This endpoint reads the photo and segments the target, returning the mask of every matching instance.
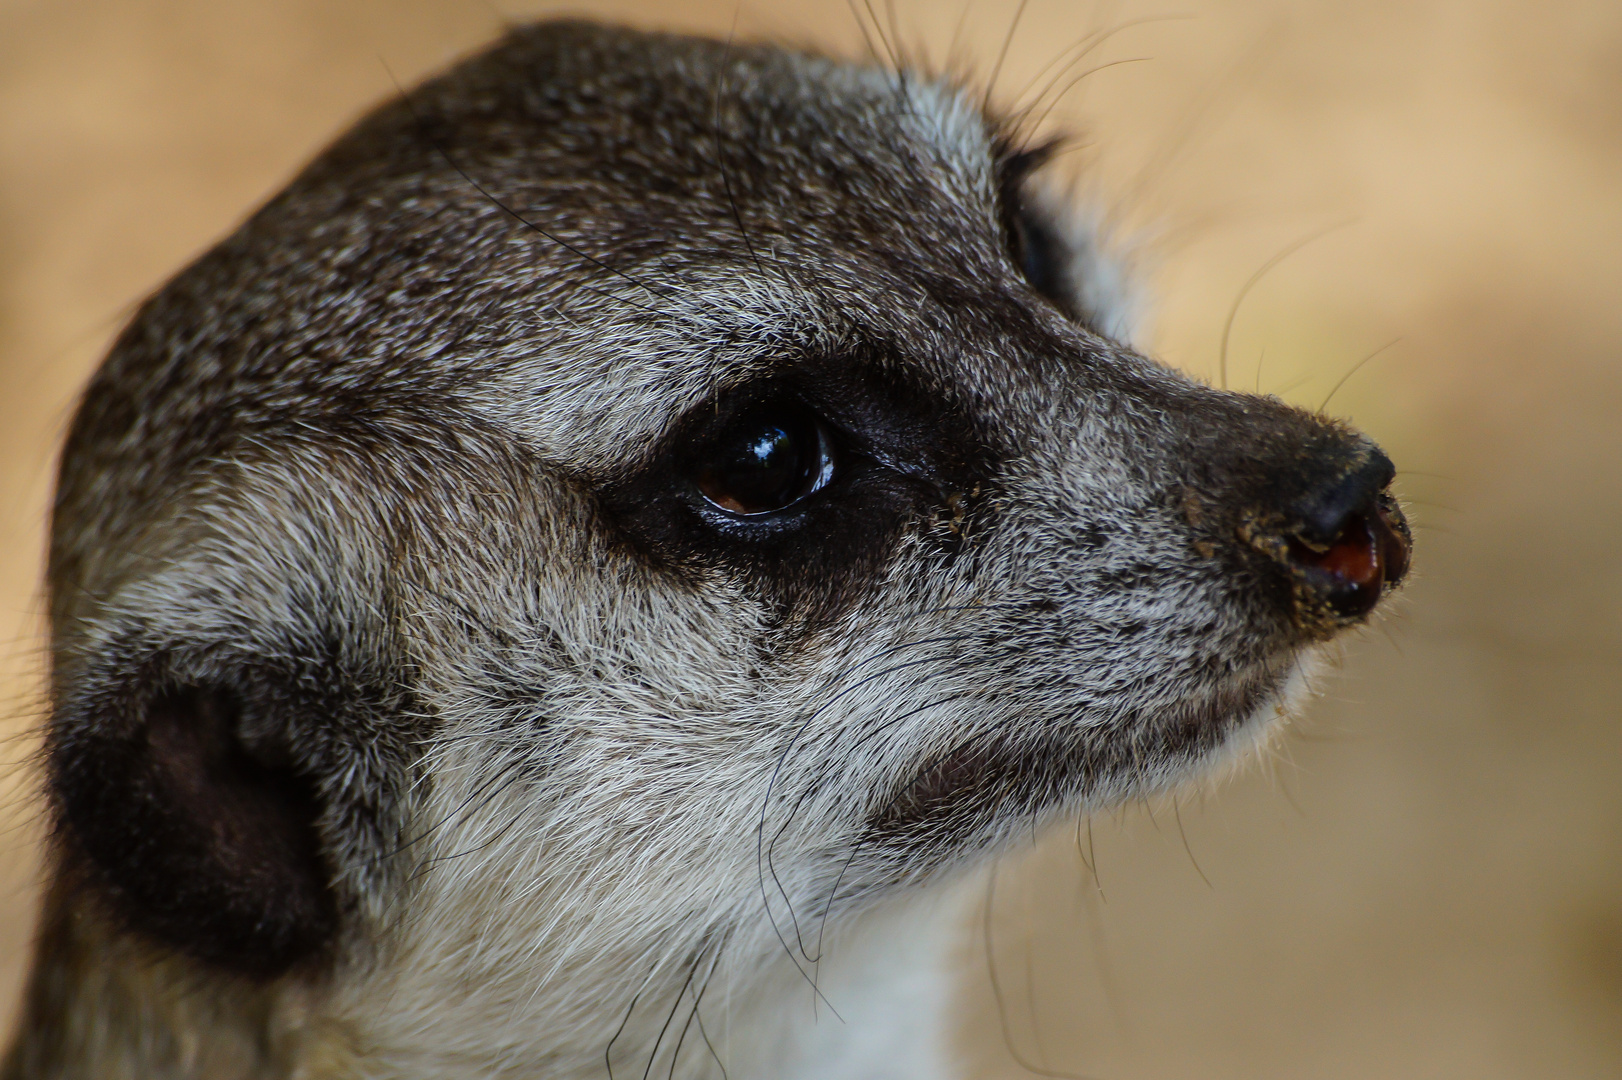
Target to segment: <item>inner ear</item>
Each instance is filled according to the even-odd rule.
[[[314,784],[293,767],[291,754],[265,731],[288,731],[293,726],[250,714],[276,705],[227,682],[163,682],[158,685],[129,685],[99,696],[98,706],[55,718],[49,755],[51,784],[69,851],[85,861],[117,913],[135,930],[206,962],[255,977],[278,974],[320,952],[337,931],[338,911],[316,824],[321,811]]]
[[[1031,190],[1032,177],[1062,147],[1059,139],[1024,148],[1000,147],[996,160],[1000,213],[1008,256],[1032,288],[1068,318],[1095,328],[1092,314],[1079,302],[1073,264],[1076,256],[1061,224],[1050,207]]]

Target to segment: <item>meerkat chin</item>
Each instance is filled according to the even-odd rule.
[[[525,28],[364,119],[258,213],[144,304],[90,385],[64,448],[50,556],[53,681],[46,761],[55,824],[51,882],[28,1002],[6,1078],[675,1077],[942,1077],[956,1073],[941,1043],[940,927],[951,924],[953,884],[1038,824],[1174,785],[1263,729],[1320,645],[1365,617],[1405,575],[1410,541],[1385,455],[1356,431],[1266,397],[1213,390],[1125,345],[1121,290],[1094,234],[1034,187],[1046,152],[953,83],[769,48],[555,21]]]

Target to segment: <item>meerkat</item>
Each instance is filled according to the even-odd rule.
[[[1216,390],[1146,358],[1127,345],[1121,293],[1093,231],[1038,186],[1047,150],[954,81],[785,50],[564,21],[530,25],[364,119],[240,228],[144,303],[87,389],[64,449],[50,547],[51,699],[44,761],[54,829],[42,931],[6,1078],[864,1078],[949,1077],[947,953],[973,873],[1042,825],[1170,788],[1262,738],[1289,708],[1325,641],[1361,622],[1405,576],[1411,543],[1384,453],[1350,427],[1266,397]]]

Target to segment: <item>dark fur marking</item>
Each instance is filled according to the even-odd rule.
[[[642,469],[601,489],[602,503],[638,552],[667,568],[703,572],[718,570],[743,582],[778,618],[804,631],[829,624],[869,594],[908,528],[935,520],[950,522],[949,535],[960,537],[964,518],[984,504],[971,494],[989,489],[998,457],[966,412],[909,383],[892,364],[854,354],[835,361],[807,359],[702,406],[677,423]],[[730,424],[764,402],[790,401],[823,417],[833,432],[840,464],[831,484],[783,511],[747,519],[731,517],[703,500],[691,481],[692,463]]]
[[[1078,739],[1075,730],[1052,729],[1026,737],[978,735],[925,765],[870,815],[864,842],[878,856],[895,859],[911,873],[930,860],[990,840],[996,822],[1015,822],[1062,804],[1084,798],[1141,769],[1144,759],[1174,764],[1196,762],[1219,747],[1277,687],[1276,680],[1260,679],[1221,694],[1216,700],[1188,703],[1159,716],[1135,714],[1114,722],[1115,737]]]
[[[137,930],[193,957],[251,976],[273,976],[317,952],[335,933],[339,914],[320,852],[316,824],[319,808],[313,782],[293,769],[283,749],[268,741],[249,749],[243,695],[227,685],[163,685],[125,685],[126,699],[107,703],[120,716],[78,717],[71,730],[59,721],[52,734],[51,784],[71,852],[87,862],[120,917]]]

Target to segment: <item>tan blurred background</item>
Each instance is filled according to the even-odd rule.
[[[999,1007],[980,938],[966,957],[962,1041],[979,1077],[1022,1077],[1029,1066],[1101,1079],[1622,1077],[1622,1068],[1622,271],[1622,5],[1613,0],[1292,2],[1288,0],[1029,0],[997,84],[1009,102],[1061,51],[1091,32],[1159,15],[1181,17],[1125,27],[1089,60],[1148,59],[1087,77],[1053,115],[1085,139],[1065,163],[1128,231],[1154,303],[1144,343],[1171,362],[1215,379],[1224,325],[1248,278],[1281,249],[1329,228],[1256,284],[1233,321],[1228,380],[1316,408],[1343,377],[1330,409],[1363,425],[1391,450],[1419,527],[1416,577],[1393,617],[1348,646],[1342,667],[1275,760],[1214,792],[1094,821],[1090,877],[1072,834],[1046,838],[999,875],[992,936]],[[133,303],[232,226],[369,103],[492,38],[503,21],[555,10],[591,11],[643,24],[793,38],[855,55],[861,38],[844,0],[530,5],[514,0],[0,0],[0,697],[11,726],[8,830],[0,835],[0,1014],[13,1010],[34,915],[38,821],[28,763],[39,700],[38,563],[53,455],[76,390]],[[895,20],[910,44],[942,60],[954,35],[977,71],[990,73],[1017,2],[894,0]]]

